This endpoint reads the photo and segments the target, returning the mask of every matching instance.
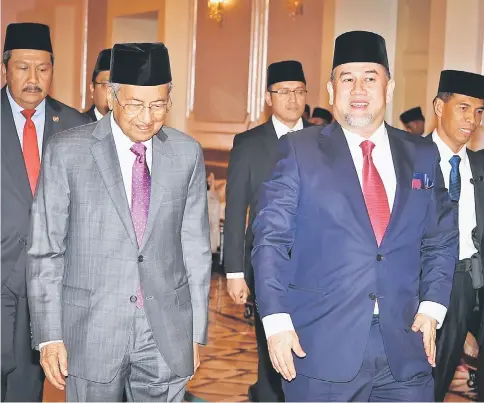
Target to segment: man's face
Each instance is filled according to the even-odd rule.
[[[8,62],[8,66],[2,65],[2,73],[13,98],[19,105],[25,109],[35,109],[45,98],[48,94],[51,85],[53,74],[53,68],[51,60],[51,54],[47,51],[24,49],[16,49],[11,51],[11,57]]]
[[[405,129],[412,134],[421,136],[424,132],[425,128],[425,122],[422,120],[415,120],[417,121],[412,121],[405,124],[404,125]]]
[[[333,111],[335,119],[350,130],[372,133],[383,123],[386,108],[386,104],[391,102],[394,88],[394,81],[387,78],[386,69],[378,63],[348,63],[336,67],[334,73],[334,82],[328,82],[328,90],[330,94],[330,103],[334,104]]]
[[[272,85],[266,93],[266,101],[268,105],[272,107],[272,113],[283,123],[290,127],[295,125],[304,112],[306,101],[306,87],[303,82],[295,81],[289,81],[285,82],[280,82]]]
[[[104,116],[109,110],[107,102],[107,86],[109,82],[109,71],[100,71],[97,75],[95,80],[90,86],[91,97],[95,106],[100,113]]]
[[[108,91],[107,97],[109,108],[113,111],[113,115],[115,120],[122,130],[124,134],[134,142],[143,142],[152,138],[162,127],[165,119],[169,104],[169,91],[168,84],[156,86],[142,86],[122,85],[116,95],[112,90]]]
[[[441,119],[441,123],[444,133],[438,133],[451,148],[459,149],[469,141],[472,134],[476,131],[480,124],[482,119],[484,108],[484,100],[464,95],[454,94],[445,102],[440,99],[436,99],[434,106],[436,115]]]
[[[313,117],[309,119],[309,122],[315,125],[327,125],[331,123],[320,117]]]

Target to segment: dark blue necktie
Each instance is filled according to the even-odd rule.
[[[459,201],[461,192],[461,178],[459,170],[459,167],[461,160],[460,156],[454,155],[449,161],[451,165],[450,177],[449,188],[449,195],[452,201],[457,202]]]

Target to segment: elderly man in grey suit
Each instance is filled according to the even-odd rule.
[[[2,69],[2,74],[7,85],[1,89],[1,264],[1,385],[2,401],[42,401],[43,373],[39,363],[39,353],[30,349],[31,340],[30,321],[26,295],[26,240],[28,236],[32,199],[36,186],[45,143],[53,134],[74,127],[89,123],[89,119],[74,109],[48,96],[53,76],[54,62],[49,26],[37,23],[16,23],[7,25],[5,38]]]
[[[47,377],[58,388],[63,390],[67,374],[67,401],[121,401],[125,389],[128,401],[182,401],[187,382],[199,365],[198,345],[206,342],[211,257],[206,192],[206,178],[202,150],[199,144],[187,135],[162,126],[170,101],[171,76],[168,51],[162,43],[115,44],[112,55],[108,101],[111,112],[98,122],[54,136],[47,146],[32,212],[32,224],[27,277],[34,345],[40,348],[41,362]]]

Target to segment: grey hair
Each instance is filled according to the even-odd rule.
[[[118,94],[121,87],[121,84],[117,83],[112,83],[112,82],[108,84],[108,86],[116,95]],[[174,83],[170,82],[168,84],[168,93],[170,94],[173,88],[173,84]]]
[[[12,50],[8,50],[3,53],[3,59],[2,61],[5,66],[6,69],[8,69],[8,63],[12,56]],[[54,65],[54,57],[52,53],[50,53],[50,57],[52,66]]]
[[[440,99],[445,103],[449,101],[450,99],[454,94],[450,92],[439,92],[435,98],[434,97],[434,102],[438,99]]]
[[[391,79],[391,75],[389,70],[385,67],[384,67],[387,80],[389,80]],[[333,69],[331,73],[330,79],[333,84],[335,80],[335,70],[337,69]]]

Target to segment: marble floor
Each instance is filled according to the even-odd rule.
[[[200,349],[201,359],[201,365],[194,378],[189,382],[185,401],[194,402],[248,402],[247,391],[249,386],[255,382],[257,367],[257,351],[252,318],[244,319],[244,306],[234,305],[227,294],[225,276],[214,273],[211,282],[208,344]],[[471,395],[465,379],[457,373],[450,390],[445,401],[460,402],[468,402],[475,401],[475,395]],[[57,391],[46,381],[44,396],[44,402],[65,402],[64,392]],[[468,365],[463,361],[460,369],[465,372]]]

